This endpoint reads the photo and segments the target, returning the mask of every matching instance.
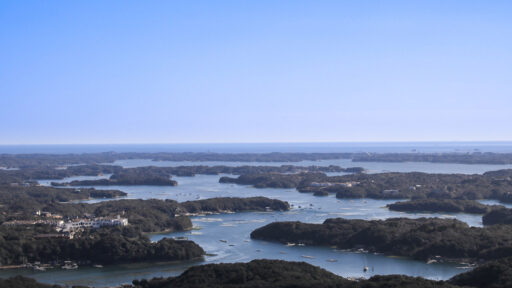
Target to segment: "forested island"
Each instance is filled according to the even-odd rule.
[[[158,278],[134,280],[132,284],[124,287],[137,288],[169,288],[173,287],[194,288],[210,287],[215,288],[227,287],[234,288],[250,288],[263,287],[286,288],[292,287],[303,288],[315,287],[336,288],[460,288],[507,288],[512,286],[512,258],[509,257],[487,263],[467,272],[457,275],[446,281],[438,281],[401,275],[374,276],[368,279],[347,279],[310,264],[302,262],[293,262],[278,260],[254,260],[247,263],[240,263],[210,264],[191,267],[177,277]],[[30,278],[19,276],[6,279],[0,279],[0,286],[8,288],[63,288],[62,286],[39,283]]]
[[[335,246],[339,249],[355,250],[360,249],[371,252],[383,253],[387,255],[410,257],[414,259],[426,261],[432,260],[477,262],[481,260],[491,260],[503,257],[512,256],[512,225],[495,225],[483,228],[469,227],[466,223],[456,220],[449,219],[429,218],[410,219],[406,218],[391,218],[384,220],[349,220],[341,218],[335,219],[328,219],[322,224],[312,224],[297,222],[275,222],[254,230],[251,234],[251,238],[286,243],[302,243],[306,245]]]
[[[503,209],[506,207],[499,205],[486,205],[473,200],[449,199],[419,199],[415,200],[404,201],[386,205],[391,211],[410,212],[453,213],[483,214],[485,214],[497,209]]]
[[[323,173],[304,172],[295,174],[267,173],[243,174],[237,177],[221,177],[219,183],[234,183],[244,185],[251,185],[257,188],[296,188],[299,192],[310,193],[335,193],[337,198],[407,199],[466,199],[470,200],[483,199],[494,199],[504,202],[510,202],[512,198],[512,170],[499,170],[497,171],[487,172],[482,175],[450,174],[433,174],[416,172],[400,173],[399,172],[370,174],[361,173],[338,176],[328,176]]]
[[[53,236],[56,232],[54,228],[48,225],[38,225],[33,229],[29,229],[25,226],[9,227],[0,225],[0,265],[15,265],[38,262],[56,265],[70,260],[80,264],[104,264],[131,263],[145,261],[170,261],[189,260],[203,256],[205,252],[200,246],[191,241],[176,240],[165,238],[155,243],[151,242],[147,236],[139,233],[134,233],[128,228],[100,228],[95,230],[87,229],[71,239]]]
[[[504,209],[495,209],[489,212],[483,216],[482,221],[484,225],[508,224],[512,224],[512,209],[508,209],[502,208]]]
[[[69,205],[62,203],[81,200],[96,199],[111,199],[126,196],[126,193],[118,190],[97,190],[93,188],[86,188],[72,189],[64,188],[60,189],[51,187],[38,186],[16,187],[0,185],[0,222],[17,219],[31,219],[34,215],[35,211],[40,210],[49,205]]]
[[[140,169],[123,169],[111,175],[108,179],[86,180],[76,180],[66,183],[51,182],[51,186],[106,186],[117,185],[121,186],[128,185],[143,185],[166,186],[177,186],[178,182],[170,179],[172,176],[161,169],[145,170],[141,173]]]
[[[512,153],[472,152],[474,153],[356,153],[349,156],[354,162],[420,162],[443,163],[475,164],[512,164]]]
[[[257,188],[295,188],[306,185],[318,181],[323,181],[330,178],[323,173],[319,173],[306,172],[302,173],[289,174],[273,173],[265,173],[243,174],[237,177],[222,176],[219,180],[220,183],[233,183],[243,185],[251,185]]]

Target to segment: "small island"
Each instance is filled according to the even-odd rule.
[[[506,207],[499,205],[486,205],[473,200],[449,199],[420,199],[416,200],[412,200],[387,204],[388,209],[393,211],[408,212],[412,212],[416,213],[420,212],[441,213],[457,213],[480,214],[485,214],[497,209],[502,209]]]
[[[104,186],[117,185],[121,186],[128,185],[143,185],[166,186],[177,186],[178,182],[170,179],[171,175],[164,171],[153,169],[123,169],[111,175],[109,179],[87,180],[77,180],[67,183],[61,183],[51,182],[52,186]]]

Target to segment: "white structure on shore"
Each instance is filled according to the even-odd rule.
[[[324,182],[318,183],[320,182],[314,182],[310,183],[309,187],[327,187],[338,186],[347,187],[351,187],[355,185],[359,184],[359,182],[351,181],[349,182]]]
[[[67,222],[62,223],[59,227],[63,232],[70,232],[75,231],[82,228],[97,228],[105,226],[124,226],[128,225],[128,218],[121,218],[119,215],[115,218],[111,218],[105,217],[90,219],[78,219]]]

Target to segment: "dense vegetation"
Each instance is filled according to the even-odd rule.
[[[103,174],[111,174],[122,170],[123,168],[119,166],[89,164],[91,165],[77,165],[65,167],[55,167],[39,166],[13,170],[4,170],[0,169],[0,185],[9,185],[12,183],[24,184],[25,183],[36,183],[37,180],[44,179],[61,179],[73,176],[95,176]]]
[[[48,211],[60,214],[70,218],[77,217],[83,217],[85,213],[101,217],[113,217],[120,215],[128,219],[129,225],[142,232],[182,231],[192,228],[192,223],[189,217],[184,216],[180,216],[183,211],[178,202],[173,200],[163,200],[151,199],[147,200],[133,199],[125,199],[116,201],[108,201],[91,204],[55,204],[44,207]]]
[[[53,237],[39,239],[37,235],[56,234],[55,228],[48,225],[22,225],[12,226],[0,225],[0,265],[8,265],[39,261],[45,263],[70,260],[94,263],[108,264],[121,262],[186,260],[201,256],[205,252],[191,241],[175,241],[171,239],[165,239],[153,244],[142,232],[183,231],[192,227],[191,219],[185,215],[189,213],[234,211],[267,210],[289,210],[289,203],[262,197],[246,198],[217,198],[181,203],[171,200],[151,200],[128,199],[101,202],[92,204],[82,203],[61,203],[73,199],[81,199],[95,190],[87,189],[76,190],[72,189],[58,189],[50,187],[29,186],[27,187],[9,187],[0,194],[0,222],[16,219],[34,219],[40,217],[33,214],[38,209],[63,216],[65,219],[88,216],[101,217],[121,215],[129,220],[129,226],[96,229],[78,232],[73,239]]]
[[[236,175],[262,173],[285,173],[318,172],[336,172],[359,173],[365,170],[359,167],[345,168],[333,165],[327,166],[298,166],[292,165],[270,166],[245,166],[190,166],[168,167],[165,168],[170,174],[180,176],[193,176],[196,174],[215,175],[220,174],[231,174]]]
[[[127,218],[130,224],[143,232],[180,231],[192,228],[192,224],[188,216],[183,216],[188,213],[219,212],[232,211],[236,212],[247,211],[257,211],[274,210],[283,211],[289,209],[289,204],[283,201],[271,199],[263,197],[239,198],[214,198],[202,200],[189,201],[181,203],[173,200],[163,200],[151,199],[147,200],[133,199],[126,199],[115,201],[108,201],[91,204],[57,204],[49,205],[44,208],[48,211],[58,213],[67,217],[75,217],[87,213],[99,216],[112,216],[121,215]]]
[[[484,228],[470,227],[459,220],[431,218],[410,219],[404,218],[392,218],[385,220],[350,220],[339,218],[325,220],[323,224],[310,224],[298,222],[275,222],[257,229],[251,233],[251,238],[281,242],[303,243],[309,245],[335,246],[341,249],[357,249],[362,248],[369,251],[383,253],[390,255],[405,256],[420,260],[427,260],[439,255],[446,260],[461,260],[476,261],[480,259],[489,260],[512,255],[512,226],[506,225],[496,225]]]
[[[92,204],[84,203],[63,203],[72,200],[87,199],[94,195],[104,195],[113,197],[119,191],[113,190],[75,189],[61,189],[39,186],[27,186],[13,187],[7,186],[0,190],[0,223],[10,220],[48,219],[34,214],[37,209],[59,215],[65,219],[89,217],[113,217],[119,215],[128,219],[129,226],[121,228],[117,227],[108,229],[88,230],[79,233],[72,239],[54,237],[38,239],[37,235],[46,234],[56,234],[55,228],[48,225],[22,225],[12,226],[0,225],[0,265],[7,265],[38,261],[43,262],[71,260],[107,264],[121,262],[182,260],[196,258],[205,252],[192,241],[179,242],[169,239],[162,240],[157,243],[152,243],[142,233],[147,232],[180,231],[193,228],[188,213],[238,211],[289,210],[289,203],[262,197],[246,198],[216,198],[197,201],[189,201],[182,204],[172,200],[151,200],[128,199],[100,202]]]
[[[270,173],[258,173],[254,174],[243,174],[236,178],[224,176],[219,179],[219,183],[234,183],[244,185],[252,185],[257,188],[295,188],[299,186],[306,185],[306,183],[309,183],[318,181],[322,181],[329,178],[323,173],[300,173],[292,174]]]
[[[350,158],[355,162],[422,162],[445,163],[479,164],[512,164],[512,153],[494,153],[490,152],[484,153],[477,152],[473,153],[434,153],[436,154],[428,153],[359,153],[351,155]]]
[[[506,224],[512,224],[512,209],[509,209],[504,208],[500,209],[495,209],[489,212],[482,217],[482,221],[484,225]]]
[[[53,199],[46,201],[40,201],[40,199],[26,196],[20,199],[16,197],[4,199],[0,199],[0,213],[0,222],[16,219],[20,220],[33,219],[35,210],[41,210],[61,215],[65,218],[80,218],[86,215],[93,215],[97,217],[114,217],[118,215],[127,218],[131,226],[143,232],[181,231],[193,228],[189,217],[183,215],[189,213],[236,211],[237,212],[243,211],[288,210],[289,206],[287,202],[262,197],[242,198],[214,198],[203,200],[190,201],[179,203],[173,200],[164,200],[150,199],[146,200],[136,199],[124,199],[116,201],[105,201],[91,204],[85,203],[62,203]],[[52,188],[58,192],[65,190]]]
[[[506,177],[498,176],[492,173],[485,173],[481,175],[447,174],[433,174],[414,172],[409,173],[388,173],[347,175],[342,177],[344,181],[354,181],[360,183],[351,187],[339,187],[336,196],[339,198],[359,198],[363,197],[376,198],[426,198],[449,199],[496,199],[503,200],[512,190],[512,180]],[[503,173],[510,173],[512,170],[504,170]]]
[[[223,183],[234,183],[246,185],[252,185],[257,188],[296,188],[301,192],[319,192],[336,193],[337,198],[358,198],[393,199],[422,199],[426,198],[445,199],[497,199],[504,202],[512,201],[512,170],[500,170],[479,175],[451,174],[432,174],[416,172],[404,173],[352,174],[341,176],[327,176],[322,173],[315,173],[309,172],[293,174],[269,173],[243,174],[235,178],[231,177],[221,177],[219,181]],[[313,185],[315,182],[328,185],[321,186]]]
[[[189,218],[183,215],[187,213],[234,211],[264,211],[268,209],[273,210],[289,210],[288,203],[278,200],[274,200],[263,197],[243,198],[215,198],[211,199],[185,202],[181,204],[173,200],[161,200],[151,199],[147,200],[133,199],[124,199],[116,201],[105,201],[92,204],[84,203],[64,203],[76,200],[82,200],[92,198],[111,198],[127,194],[117,190],[97,190],[90,188],[71,189],[40,186],[22,186],[18,187],[0,186],[0,223],[11,220],[27,220],[34,219],[34,213],[38,210],[45,211],[60,215],[65,218],[81,218],[87,215],[93,215],[97,217],[112,217],[120,215],[128,219],[130,225],[135,227],[142,232],[181,231],[192,228],[192,224]]]
[[[53,285],[40,283],[33,279],[18,275],[18,276],[13,277],[6,279],[4,279],[0,278],[0,287],[5,288],[62,288],[62,286],[57,285]],[[79,288],[79,286],[73,286],[73,288]]]
[[[134,287],[147,288],[181,287],[183,288],[202,287],[209,287],[213,288],[228,287],[232,288],[239,287],[349,287],[350,281],[322,269],[303,262],[289,262],[277,260],[254,260],[248,263],[220,264],[211,264],[192,267],[188,269],[178,277],[160,278],[156,278],[149,281],[144,280],[140,281],[133,281]]]
[[[503,209],[505,206],[497,205],[486,205],[473,200],[435,199],[418,199],[388,204],[387,207],[391,210],[405,212],[431,212],[435,213],[437,212],[458,213],[481,214],[485,214],[496,209]]]
[[[26,201],[30,199],[40,204],[44,204],[56,202],[67,202],[77,200],[84,200],[94,198],[112,198],[126,196],[126,193],[118,190],[97,190],[93,188],[65,189],[59,189],[50,187],[40,186],[17,187],[5,186],[0,186],[0,203],[6,204],[18,201]]]
[[[457,275],[450,279],[449,283],[462,286],[469,286],[481,288],[505,288],[512,287],[512,257],[507,257],[501,259],[489,262],[479,266],[471,271]]]
[[[87,180],[77,180],[67,183],[58,183],[52,182],[52,186],[91,186],[128,185],[146,185],[169,186],[177,186],[177,182],[170,179],[171,175],[163,169],[154,168],[156,169],[143,169],[139,168],[123,169],[111,175],[109,179]]]
[[[222,166],[191,166],[169,167],[142,167],[121,169],[116,172],[108,179],[88,180],[74,181],[67,183],[59,183],[53,182],[52,185],[57,186],[82,186],[105,185],[167,185],[176,186],[177,182],[169,179],[171,175],[186,176],[193,176],[197,174],[217,175],[218,174],[232,174],[239,175],[245,173],[266,173],[272,175],[282,175],[276,173],[287,173],[283,175],[295,175],[289,173],[322,172],[344,172],[357,173],[364,170],[358,167],[348,168],[344,168],[337,166],[329,166],[325,167],[315,166],[306,166],[306,167],[287,165],[281,166],[242,166],[238,167]]]
[[[112,198],[124,196],[127,194],[118,190],[98,190],[91,188],[69,189],[62,189],[40,186],[18,187],[0,186],[0,223],[6,220],[21,219],[25,219],[33,217],[34,212],[38,210],[44,210],[47,205],[78,200],[84,200],[94,198]]]
[[[211,264],[192,267],[188,269],[178,277],[160,278],[155,278],[151,280],[134,280],[133,285],[137,288],[166,288],[175,287],[192,288],[207,287],[218,288],[222,287],[235,288],[248,288],[271,287],[279,288],[290,287],[355,288],[437,288],[451,288],[460,287],[441,281],[434,281],[421,278],[398,275],[382,276],[376,276],[366,280],[352,281],[336,275],[318,267],[302,262],[290,262],[278,260],[254,260],[248,263],[220,264]]]
[[[288,203],[279,200],[271,199],[265,197],[233,198],[226,197],[224,198],[215,198],[183,202],[179,205],[189,213],[213,212],[230,211],[234,212],[249,211],[264,211],[268,210],[279,211],[287,211],[290,207]]]
[[[154,261],[164,261],[187,260],[203,256],[204,250],[192,241],[181,241],[165,238],[155,243],[151,242],[147,236],[134,233],[128,229],[117,227],[83,231],[80,236],[72,239],[52,238],[46,238],[38,239],[36,235],[56,233],[51,226],[42,225],[31,230],[21,226],[8,227],[0,225],[0,265],[12,265],[38,261],[45,263],[59,262],[70,260],[88,264],[90,263],[109,264],[125,262]]]

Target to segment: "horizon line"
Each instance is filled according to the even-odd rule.
[[[406,140],[394,141],[388,141],[311,141],[279,142],[136,142],[114,143],[12,143],[14,144],[6,143],[0,143],[0,146],[61,146],[84,145],[98,146],[101,145],[220,145],[243,144],[263,144],[261,145],[269,144],[273,145],[278,144],[393,144],[426,143],[493,143],[497,144],[512,143],[512,140],[435,140],[423,141],[419,140],[405,141]]]

